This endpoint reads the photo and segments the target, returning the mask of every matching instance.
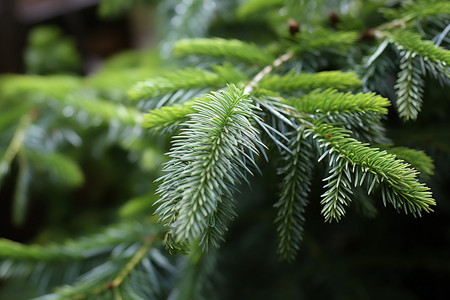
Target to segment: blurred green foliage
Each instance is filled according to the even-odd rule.
[[[69,37],[63,35],[62,31],[57,26],[40,26],[32,29],[28,36],[28,42],[24,56],[26,72],[32,74],[40,74],[71,73],[78,73],[81,69],[81,64],[82,62],[74,40]]]

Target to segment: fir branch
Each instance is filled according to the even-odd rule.
[[[213,280],[216,273],[217,257],[217,251],[211,251],[207,253],[203,253],[201,247],[193,245],[192,248],[187,257],[180,266],[183,275],[179,277],[173,290],[170,298],[181,300],[202,300],[211,299],[210,294],[214,294]]]
[[[61,100],[53,103],[64,105],[61,112],[67,117],[76,116],[76,110],[86,113],[90,116],[98,119],[101,121],[119,121],[121,125],[136,126],[142,126],[143,118],[141,112],[135,108],[124,105],[120,103],[114,103],[110,101],[96,98],[88,95],[84,95],[83,92],[78,93],[73,93],[68,95]]]
[[[79,87],[81,83],[80,79],[76,77],[58,75],[50,76],[15,75],[8,75],[0,77],[0,96],[6,99],[11,99],[28,98],[35,102],[44,102],[50,99],[62,99],[65,95]]]
[[[311,129],[314,134],[312,138],[317,139],[319,147],[325,149],[322,158],[326,156],[330,157],[330,164],[343,168],[343,172],[355,172],[355,177],[354,181],[355,185],[360,185],[364,182],[369,182],[369,194],[377,183],[381,186],[384,204],[388,201],[398,210],[403,209],[406,213],[411,212],[414,216],[421,215],[421,211],[432,212],[431,206],[436,205],[428,188],[417,180],[418,172],[411,168],[410,165],[401,160],[396,159],[394,155],[388,153],[374,148],[370,148],[358,141],[349,137],[348,131],[343,129],[324,124],[322,124]],[[328,214],[331,217],[343,214],[336,205],[336,211]],[[337,180],[338,176],[333,174],[332,179]],[[346,162],[338,165],[339,160]],[[330,209],[335,209],[331,205]],[[345,175],[349,178],[348,174]]]
[[[278,247],[278,252],[284,260],[291,261],[295,258],[299,249],[303,234],[304,214],[305,208],[308,202],[307,198],[310,191],[313,164],[311,144],[304,139],[304,133],[306,126],[300,125],[296,130],[289,142],[289,146],[291,153],[285,151],[282,157],[283,161],[283,165],[278,171],[283,178],[281,185],[280,197],[274,206],[277,210],[277,216],[275,222],[279,238]]]
[[[259,84],[259,87],[272,91],[289,92],[295,92],[300,90],[322,88],[330,88],[343,89],[356,88],[361,86],[361,81],[357,78],[355,73],[348,72],[348,73],[337,71],[323,71],[325,72],[312,73],[308,74],[308,73],[297,74],[290,72],[283,76],[273,75],[269,75],[264,77]]]
[[[387,107],[391,104],[386,98],[379,96],[374,93],[363,93],[353,94],[349,92],[343,93],[330,89],[323,91],[317,90],[302,96],[294,100],[291,104],[294,107],[300,112],[309,114],[322,113],[326,114],[335,112],[339,113],[370,112],[377,114],[383,115],[387,114]]]
[[[176,42],[174,50],[174,55],[178,56],[199,55],[208,55],[206,56],[225,58],[231,60],[236,60],[252,64],[263,65],[272,63],[274,59],[270,54],[262,50],[254,44],[248,43],[238,40],[230,40],[219,38],[198,38],[196,39],[187,39]]]
[[[257,16],[267,10],[281,7],[285,2],[284,0],[247,0],[238,7],[237,12],[237,16],[243,19],[247,18],[251,18],[253,16]]]
[[[46,171],[50,173],[51,177],[62,183],[72,187],[80,186],[84,181],[84,176],[82,171],[79,165],[74,161],[67,156],[57,153],[49,153],[34,151],[27,148],[26,155],[32,163],[37,169],[41,169]]]
[[[110,286],[114,279],[119,280],[124,284],[120,291],[124,291],[129,295],[135,293],[144,287],[128,287],[132,283],[141,282],[143,277],[157,276],[149,279],[151,284],[146,280],[144,286],[150,289],[150,294],[158,290],[158,283],[162,274],[154,271],[149,262],[143,261],[144,266],[138,266],[138,270],[131,270],[123,260],[137,253],[131,247],[140,243],[144,244],[151,240],[160,240],[162,233],[162,228],[145,220],[141,221],[129,221],[114,225],[99,233],[74,240],[69,240],[61,244],[33,245],[25,245],[5,239],[0,239],[0,278],[22,278],[34,284],[39,284],[41,290],[48,290],[49,285],[56,285],[73,282],[78,278],[79,285],[64,288],[63,293],[74,295],[89,293],[99,287]],[[161,253],[156,257],[153,246],[149,254],[161,266],[160,270],[167,270],[172,267],[162,259]],[[82,281],[90,274],[96,274],[91,280],[93,285]],[[67,299],[59,295],[53,294],[42,297],[41,299],[54,299],[51,297],[61,297]],[[108,270],[116,272],[117,276],[111,278]],[[131,278],[124,282],[126,276]],[[87,274],[80,277],[86,270]],[[152,296],[142,297],[148,299]]]
[[[434,164],[432,158],[427,155],[424,151],[412,149],[404,147],[387,147],[386,150],[387,152],[395,155],[399,159],[401,159],[412,165],[413,167],[421,172],[421,174],[428,175],[433,175],[434,171]]]
[[[382,123],[382,115],[372,112],[357,111],[349,112],[343,112],[333,111],[326,113],[314,113],[313,117],[318,120],[320,120],[324,123],[344,128],[351,131],[354,138],[361,141],[373,144],[385,144],[389,142],[385,135],[386,130]]]
[[[412,56],[418,55],[435,62],[446,66],[450,65],[450,51],[443,48],[437,46],[432,42],[427,40],[423,40],[420,35],[412,32],[406,31],[396,31],[394,32],[386,33],[388,38],[391,43],[395,43],[398,49],[402,50],[406,52],[411,52]]]
[[[422,67],[422,72],[425,73],[428,71],[432,76],[433,77],[438,80],[440,85],[443,86],[450,85],[450,66],[446,66],[436,62],[428,60],[426,60],[422,57],[420,57],[419,59]]]
[[[27,102],[19,103],[12,105],[7,100],[3,103],[0,102],[0,132],[5,132],[8,127],[12,127],[14,123],[21,119],[22,116],[28,113],[32,110],[34,105]]]
[[[327,90],[323,91],[317,90],[290,101],[291,100],[287,100],[299,113],[308,114],[325,123],[346,128],[352,131],[353,136],[364,141],[368,141],[376,143],[385,143],[387,141],[384,135],[385,130],[381,123],[382,116],[387,114],[387,108],[390,104],[387,99],[372,93],[361,93],[355,94],[338,92],[335,90]]]
[[[110,252],[115,244],[132,243],[147,236],[159,236],[161,233],[161,227],[147,222],[128,221],[110,226],[98,233],[85,237],[74,240],[68,240],[61,244],[37,245],[26,245],[5,239],[0,239],[0,257],[2,260],[6,259],[19,260],[33,262],[58,262],[78,260],[82,260]],[[4,273],[0,273],[0,277],[9,277],[9,272]]]
[[[0,160],[0,187],[4,176],[8,173],[11,163],[22,148],[26,132],[33,119],[31,113],[24,115],[21,117],[13,136],[13,137],[6,150],[3,154]]]
[[[387,113],[388,100],[373,93],[360,93],[356,94],[346,93],[341,93],[334,90],[327,90],[323,91],[317,90],[293,100],[291,104],[300,114],[308,114],[313,118],[327,124],[343,127],[351,131],[353,136],[364,141],[376,143],[386,143],[385,130],[381,123],[382,116]]]
[[[331,222],[333,220],[339,221],[345,214],[345,206],[348,206],[351,201],[351,196],[353,193],[351,189],[351,185],[352,179],[349,170],[349,162],[344,160],[330,159],[330,164],[329,177],[322,179],[327,182],[323,187],[327,190],[321,195],[323,199],[319,202],[323,205],[322,211],[321,212],[325,219],[325,221]]]
[[[192,107],[193,103],[189,102],[181,106],[166,106],[156,109],[154,109],[143,115],[144,120],[142,125],[146,128],[162,129],[170,126],[179,124],[187,120],[186,116],[196,111]]]
[[[416,22],[429,17],[438,18],[447,17],[450,13],[450,3],[443,1],[418,0],[414,1],[409,1],[403,2],[403,6],[399,9],[383,9],[382,12],[385,18],[392,20],[399,19],[403,20],[407,22],[412,21]]]
[[[15,225],[18,226],[22,225],[25,220],[28,202],[28,188],[31,178],[30,169],[29,165],[28,160],[24,152],[23,148],[21,148],[18,153],[18,160],[19,170],[16,183],[13,202],[12,213],[12,220]]]
[[[166,259],[162,260],[163,256],[157,249],[153,249],[153,237],[148,237],[142,242],[137,242],[129,246],[120,245],[115,249],[108,261],[83,274],[75,284],[62,286],[55,289],[55,292],[41,297],[35,298],[41,300],[67,300],[122,299],[157,299],[164,298],[168,293],[167,289],[162,289],[157,287],[163,285],[167,278],[173,271],[173,267]],[[162,271],[155,271],[159,267]]]
[[[226,2],[219,2],[212,0],[198,0],[186,1],[186,2],[178,0],[166,0],[159,3],[157,11],[162,12],[162,21],[167,23],[168,31],[163,33],[163,39],[161,42],[161,55],[167,57],[173,53],[172,51],[175,43],[181,39],[203,37],[206,35],[211,24],[216,18],[217,13],[219,12],[223,15],[223,10],[229,9]],[[176,13],[181,10],[184,13]],[[177,7],[174,14],[174,7]]]
[[[213,72],[200,69],[192,68],[184,69],[169,73],[164,76],[152,78],[148,80],[138,83],[131,88],[128,93],[131,100],[148,99],[163,95],[183,89],[206,88],[217,88],[225,86],[228,83],[244,81],[247,77],[229,64],[224,64],[226,65],[213,67]]]
[[[306,52],[322,51],[327,49],[330,50],[344,50],[349,48],[354,45],[358,38],[358,32],[348,31],[342,32],[329,30],[324,28],[319,28],[312,32],[305,32],[299,35],[299,37],[295,44],[293,44],[291,50],[296,53],[300,54]]]
[[[412,119],[416,119],[420,110],[421,110],[424,82],[421,75],[421,71],[418,60],[411,52],[406,52],[402,58],[400,66],[401,71],[398,74],[397,82],[395,86],[397,97],[396,103],[399,114],[404,120]]]
[[[208,96],[212,100],[208,103],[197,101],[193,107],[197,111],[190,116],[191,120],[185,123],[185,127],[179,136],[174,138],[173,147],[169,154],[172,159],[165,167],[166,174],[159,179],[163,181],[157,191],[162,197],[156,202],[160,205],[155,213],[160,215],[162,221],[168,222],[172,229],[176,242],[187,241],[191,243],[200,241],[204,247],[214,244],[215,236],[220,240],[226,227],[223,223],[224,216],[220,215],[224,213],[227,220],[234,216],[229,208],[235,185],[245,178],[245,172],[249,171],[246,161],[254,165],[253,159],[245,152],[257,153],[256,144],[260,143],[257,131],[248,121],[256,117],[253,112],[254,107],[250,103],[249,97],[231,85],[228,92],[213,93]]]

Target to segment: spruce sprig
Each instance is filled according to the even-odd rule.
[[[397,82],[395,86],[397,98],[396,103],[399,114],[404,120],[412,119],[416,119],[421,108],[424,84],[424,81],[421,75],[421,71],[418,58],[414,56],[412,52],[408,51],[401,59],[400,66],[401,71],[398,74]]]
[[[392,204],[396,210],[402,210],[406,213],[410,212],[415,216],[420,216],[422,211],[431,212],[435,202],[429,189],[424,184],[419,182],[417,178],[418,172],[407,163],[384,151],[378,150],[349,137],[349,132],[344,129],[325,124],[322,124],[311,129],[311,133],[313,133],[313,138],[317,140],[319,146],[324,151],[321,158],[328,156],[331,165],[337,165],[341,159],[345,161],[339,165],[343,172],[350,172],[355,174],[353,178],[347,175],[347,179],[356,186],[364,183],[369,187],[368,192],[369,194],[377,184],[381,187],[384,204],[388,202]],[[341,207],[330,205],[323,213],[330,218],[341,216]],[[332,189],[342,190],[337,185],[341,183],[337,180],[334,184],[325,186]],[[338,199],[342,204],[348,195],[341,193],[342,198]],[[332,174],[332,180],[339,176]]]
[[[157,202],[159,206],[156,213],[160,215],[162,220],[168,224],[176,242],[200,243],[206,249],[217,245],[217,241],[222,239],[226,229],[226,221],[234,217],[233,200],[233,194],[236,185],[246,178],[246,173],[251,173],[248,164],[254,164],[253,155],[258,153],[257,147],[260,143],[258,133],[249,120],[257,118],[253,111],[255,108],[251,103],[250,97],[234,86],[229,86],[229,91],[208,94],[211,101],[207,103],[198,100],[192,107],[196,112],[190,115],[190,120],[186,122],[180,134],[173,139],[173,146],[168,155],[172,158],[163,169],[167,173],[160,178],[162,182],[157,191],[161,197]]]
[[[281,183],[280,198],[274,205],[277,210],[277,216],[275,220],[279,237],[278,246],[278,252],[282,259],[289,261],[294,260],[299,250],[303,235],[303,225],[305,221],[304,212],[308,202],[308,196],[310,189],[312,177],[313,162],[311,145],[310,141],[306,140],[304,136],[306,126],[300,125],[293,134],[289,142],[289,146],[291,152],[284,151],[282,158],[282,166],[278,171],[283,178]]]
[[[274,57],[254,44],[233,39],[211,38],[198,38],[196,39],[187,39],[178,41],[175,45],[174,51],[174,55],[178,56],[199,55],[206,55],[212,57],[225,58],[230,60],[239,61],[252,64],[263,65],[273,63]]]
[[[344,93],[331,89],[325,90],[316,90],[310,93],[304,95],[291,101],[288,100],[298,111],[311,114],[318,113],[327,113],[338,112],[342,113],[349,112],[372,112],[378,114],[387,114],[387,108],[390,104],[387,99],[373,93],[363,93],[353,94],[349,92]]]
[[[355,73],[350,72],[332,71],[322,71],[324,72],[295,74],[294,72],[290,72],[283,76],[275,75],[268,75],[263,78],[259,84],[259,87],[267,90],[285,92],[294,92],[300,90],[310,90],[320,88],[326,88],[347,89],[356,88],[361,86],[361,81],[357,78]]]
[[[214,66],[211,71],[195,68],[188,68],[174,71],[162,76],[154,77],[136,84],[129,90],[128,94],[131,100],[150,99],[162,95],[164,95],[184,89],[205,88],[219,88],[224,86],[228,83],[232,82],[236,83],[246,79],[246,76],[229,64],[226,64],[222,66]]]
[[[391,42],[395,43],[398,49],[405,51],[410,51],[414,55],[418,55],[435,62],[446,66],[450,66],[450,51],[441,47],[437,46],[432,42],[427,40],[422,39],[421,35],[413,32],[407,31],[393,31],[395,32],[388,33],[388,37]]]

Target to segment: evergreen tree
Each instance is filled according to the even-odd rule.
[[[51,226],[30,245],[7,239],[0,239],[0,273],[8,296],[16,290],[17,299],[276,299],[367,298],[367,282],[352,275],[350,259],[329,269],[306,262],[316,262],[320,251],[314,243],[314,229],[307,224],[320,203],[321,221],[313,224],[340,222],[352,208],[369,217],[377,216],[379,206],[389,206],[412,219],[434,211],[436,202],[426,182],[434,172],[433,160],[423,151],[394,145],[396,131],[385,126],[420,124],[423,109],[435,98],[426,88],[444,92],[450,82],[449,22],[450,4],[445,1],[330,1],[220,1],[204,0],[182,1],[169,0],[156,5],[165,31],[158,50],[123,53],[107,61],[100,72],[86,78],[71,74],[79,62],[67,41],[55,65],[39,65],[29,57],[28,74],[0,76],[0,184],[11,205],[11,221],[17,226],[25,226],[37,206],[45,206]],[[74,190],[83,196],[111,198],[108,212],[91,211],[92,223],[75,233],[84,237],[61,240],[55,227],[61,226],[70,210],[69,202],[78,197]],[[58,38],[58,31],[47,29],[34,33],[28,54],[49,55],[38,48]],[[103,0],[100,6],[101,15],[112,17],[143,1]],[[437,160],[449,161],[448,148],[424,147]],[[321,230],[338,228],[342,223],[319,225]],[[109,172],[117,173],[117,179],[96,177]],[[94,160],[102,173],[87,170]],[[94,234],[92,227],[112,223]],[[87,215],[80,215],[74,224],[85,222]],[[311,282],[299,284],[297,279],[307,276]],[[399,289],[397,297],[410,296],[406,291]],[[445,111],[438,123],[445,127]],[[387,295],[374,290],[377,299]],[[70,233],[60,229],[59,234],[65,237]],[[110,183],[118,185],[109,193]],[[256,272],[268,273],[269,279]],[[84,187],[91,185],[96,193]]]

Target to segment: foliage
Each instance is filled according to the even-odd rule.
[[[72,73],[79,71],[81,66],[81,58],[77,51],[75,43],[72,39],[63,36],[61,31],[59,28],[50,26],[41,26],[31,31],[28,37],[28,45],[24,57],[27,71],[32,74]]]
[[[450,9],[443,1],[409,1],[398,7],[386,8],[383,0],[364,6],[364,1],[280,1],[252,0],[225,4],[209,0],[171,1],[160,2],[156,9],[172,23],[170,34],[160,39],[161,56],[157,51],[130,52],[107,61],[103,70],[89,77],[55,74],[65,70],[48,69],[46,64],[29,64],[30,73],[49,75],[1,75],[0,81],[0,190],[10,197],[12,222],[17,226],[26,226],[29,216],[35,214],[31,207],[43,206],[53,218],[61,211],[55,210],[82,195],[107,199],[106,223],[117,223],[97,234],[85,229],[81,238],[58,242],[58,230],[65,236],[71,234],[62,221],[28,245],[5,239],[0,240],[0,275],[7,287],[16,282],[25,284],[36,299],[193,299],[236,298],[229,286],[240,286],[229,278],[220,278],[221,272],[236,261],[259,259],[258,268],[268,252],[277,253],[279,259],[295,264],[304,255],[317,255],[307,223],[318,204],[322,223],[342,222],[350,207],[370,217],[377,215],[379,203],[392,205],[396,211],[418,217],[434,210],[436,202],[426,182],[439,166],[424,151],[394,146],[386,120],[419,121],[433,100],[428,90],[440,84],[442,88],[450,82],[447,17]],[[101,2],[100,14],[112,18],[138,1],[108,1]],[[290,298],[309,292],[307,287],[298,288],[283,268],[283,264],[268,259],[266,266],[283,275],[284,282],[293,290]],[[239,229],[243,222],[255,224],[253,233]],[[277,298],[263,288],[250,294]],[[86,226],[97,227],[104,224],[96,219]],[[251,34],[257,24],[262,34]],[[42,52],[42,62],[53,54]],[[318,298],[331,298],[322,292]],[[248,257],[251,249],[257,258]],[[319,273],[311,278],[326,278]],[[216,14],[224,7],[224,15]],[[232,36],[237,25],[239,33]]]

